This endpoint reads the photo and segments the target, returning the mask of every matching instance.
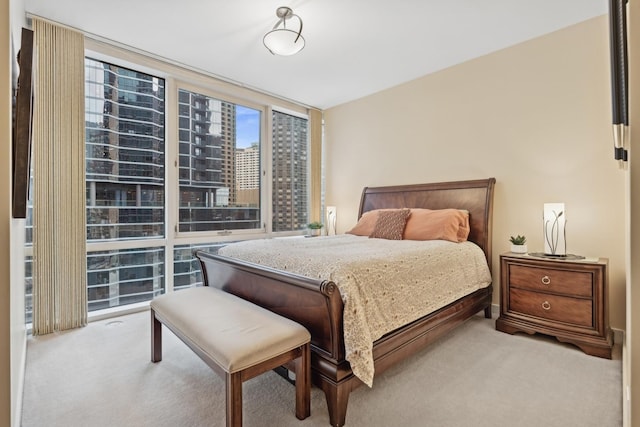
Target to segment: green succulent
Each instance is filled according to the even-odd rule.
[[[510,239],[509,239],[512,244],[517,245],[524,245],[526,242],[526,237],[523,235],[519,235],[515,236],[511,236]]]

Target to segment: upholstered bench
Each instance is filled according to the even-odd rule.
[[[160,296],[151,301],[151,362],[159,362],[162,358],[162,340],[161,329],[162,323],[197,354],[204,362],[226,380],[226,426],[242,426],[242,382],[283,365],[290,367],[295,373],[296,405],[296,417],[303,420],[310,415],[310,333],[299,324],[233,295],[212,287],[195,287]]]

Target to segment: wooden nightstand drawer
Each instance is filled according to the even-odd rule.
[[[515,265],[511,265],[509,273],[509,286],[536,291],[541,291],[550,292],[573,296],[591,297],[593,294],[593,275],[589,272],[580,272],[528,266]]]
[[[510,290],[509,301],[509,311],[515,312],[550,320],[586,327],[593,327],[593,303],[591,299],[583,299],[533,292],[514,288]]]

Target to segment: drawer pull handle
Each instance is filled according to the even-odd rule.
[[[547,311],[551,309],[551,305],[548,301],[544,301],[542,304],[542,308]]]
[[[551,283],[551,279],[547,276],[546,275],[541,278],[541,280],[542,284],[547,285],[549,285]]]

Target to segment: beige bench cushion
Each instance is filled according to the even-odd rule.
[[[301,325],[233,295],[212,287],[198,287],[178,291],[157,297],[150,302],[151,308],[162,317],[162,322],[179,330],[221,367],[230,373],[238,372],[305,344],[310,340],[310,333]]]

